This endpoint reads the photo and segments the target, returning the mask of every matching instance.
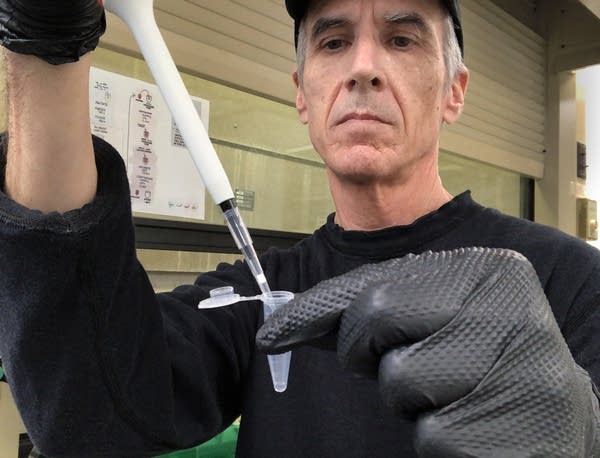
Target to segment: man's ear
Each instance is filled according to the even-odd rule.
[[[450,88],[450,92],[448,96],[448,99],[444,113],[443,119],[446,124],[451,124],[459,118],[463,110],[464,104],[469,78],[469,71],[465,68],[458,73],[455,77]]]
[[[294,83],[296,87],[296,107],[299,114],[299,118],[303,124],[308,124],[308,119],[307,110],[303,88],[300,78],[298,74],[297,68],[292,75]]]

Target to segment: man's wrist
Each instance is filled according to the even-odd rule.
[[[88,54],[78,62],[57,66],[51,65],[33,56],[21,55],[6,51],[9,122],[5,192],[15,201],[29,208],[46,212],[55,211],[62,212],[79,207],[91,201],[95,195],[97,177],[92,147],[89,118],[89,70],[91,58]]]

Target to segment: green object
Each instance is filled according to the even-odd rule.
[[[233,458],[235,455],[239,425],[236,422],[221,433],[208,441],[196,447],[167,454],[154,458]]]
[[[4,371],[1,365],[0,367],[0,381],[4,376]]]

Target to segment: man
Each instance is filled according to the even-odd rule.
[[[273,393],[265,354],[255,351],[255,337],[263,320],[259,302],[198,312],[196,305],[213,287],[232,285],[244,296],[258,291],[245,264],[225,265],[172,292],[155,296],[135,256],[126,175],[117,153],[108,145],[90,136],[87,107],[88,51],[102,31],[102,13],[95,2],[57,2],[49,20],[42,1],[0,1],[3,41],[8,51],[10,120],[1,211],[0,349],[12,389],[33,440],[48,456],[145,456],[165,450],[192,446],[219,432],[241,413],[238,457],[592,456],[598,448],[598,402],[588,375],[599,380],[598,352],[600,255],[588,246],[555,230],[512,218],[478,205],[465,193],[453,198],[443,188],[436,167],[441,126],[459,118],[469,76],[460,59],[462,40],[457,2],[430,0],[332,0],[286,3],[298,30],[297,108],[325,165],[337,211],[315,234],[289,250],[270,250],[260,258],[271,288],[303,293],[260,329],[257,343],[272,352],[294,347],[288,390],[282,394]],[[41,32],[22,25],[52,23]],[[73,38],[61,48],[54,34]]]

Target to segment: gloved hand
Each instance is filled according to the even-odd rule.
[[[76,61],[84,54],[95,49],[106,26],[104,10],[100,0],[0,0],[0,44],[14,52],[24,54],[34,55],[52,64],[61,64]]]
[[[337,333],[337,351],[341,365],[366,376],[377,377],[383,400],[399,414],[417,416],[415,447],[420,457],[511,457],[600,457],[600,417],[597,395],[587,373],[575,363],[557,325],[533,267],[523,256],[510,250],[471,248],[447,252],[412,255],[378,264],[366,265],[344,275],[322,282],[276,311],[257,333],[257,347],[270,353],[279,353],[304,343],[324,343],[326,337]]]

